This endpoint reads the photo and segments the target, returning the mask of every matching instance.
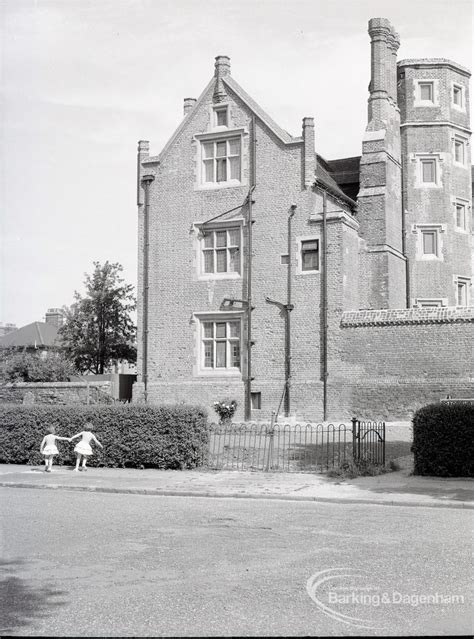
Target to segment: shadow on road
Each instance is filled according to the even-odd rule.
[[[23,566],[27,563],[22,560],[0,560],[0,634],[5,635],[24,628],[32,624],[35,620],[47,618],[52,615],[55,608],[65,605],[67,601],[58,599],[67,593],[48,587],[37,588],[28,584],[25,579],[20,578],[11,574],[19,567]]]

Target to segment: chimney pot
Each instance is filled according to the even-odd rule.
[[[149,141],[145,140],[140,140],[138,143],[138,152],[141,153],[149,153]]]
[[[226,75],[230,75],[230,58],[227,56],[217,56],[215,59],[215,77],[218,79]]]

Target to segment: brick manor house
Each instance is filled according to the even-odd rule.
[[[327,161],[316,152],[314,118],[303,117],[301,136],[293,137],[278,126],[232,77],[229,57],[217,56],[214,75],[198,99],[185,98],[183,120],[159,156],[149,156],[149,142],[140,140],[138,150],[138,374],[133,400],[154,403],[186,402],[205,406],[213,419],[212,402],[228,398],[238,401],[237,418],[268,419],[272,411],[301,420],[337,419],[355,416],[373,418],[407,418],[417,407],[446,396],[474,398],[474,309],[471,288],[473,265],[469,101],[469,70],[447,59],[408,59],[397,62],[399,37],[386,18],[370,19],[371,61],[367,128],[362,138],[362,156]]]

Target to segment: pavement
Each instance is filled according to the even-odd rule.
[[[321,502],[375,504],[379,505],[466,508],[474,509],[474,479],[464,478],[459,479],[413,476],[409,467],[401,470],[373,477],[361,477],[354,479],[330,478],[323,474],[243,471],[176,470],[89,468],[84,472],[74,472],[73,468],[54,465],[51,473],[44,472],[44,467],[2,464],[0,468],[0,487],[24,488],[165,496],[189,496],[217,498],[271,499]]]

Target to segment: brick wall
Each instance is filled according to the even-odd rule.
[[[111,391],[111,382],[107,381],[86,384],[81,382],[20,383],[12,384],[8,384],[0,386],[0,403],[11,403],[20,404],[24,403],[47,404],[108,404],[112,402]]]
[[[341,360],[330,372],[329,382],[330,412],[334,417],[349,417],[355,415],[367,418],[408,419],[415,409],[427,403],[438,400],[449,394],[454,397],[474,397],[474,309],[452,309],[404,309],[388,311],[367,311],[344,313],[340,324]]]

